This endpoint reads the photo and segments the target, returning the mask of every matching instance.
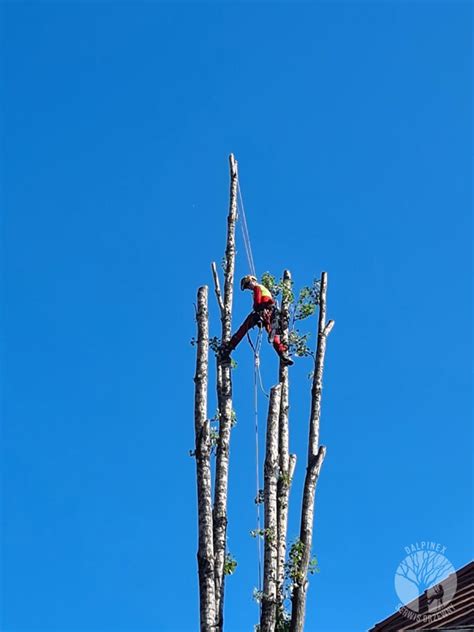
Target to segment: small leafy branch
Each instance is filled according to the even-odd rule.
[[[320,291],[321,293],[320,280],[315,279],[310,286],[304,286],[299,292],[297,300],[293,291],[293,281],[277,280],[270,272],[265,272],[261,278],[261,282],[272,294],[274,298],[281,296],[285,302],[290,303],[289,343],[288,341],[290,354],[300,357],[315,357],[308,344],[310,333],[302,333],[295,327],[295,323],[305,319],[313,315],[320,300]]]
[[[257,504],[263,504],[264,502],[264,491],[263,489],[259,489],[256,497],[254,501],[256,505]]]
[[[220,346],[219,339],[216,335],[208,339],[209,346],[212,351],[217,354],[219,352]],[[198,343],[197,339],[193,336],[190,341],[191,346],[195,347]]]
[[[232,575],[235,571],[238,565],[236,559],[233,557],[231,553],[227,552],[225,557],[224,566],[224,574],[227,575]]]
[[[253,598],[256,602],[260,604],[261,603],[264,596],[264,595],[263,591],[256,588],[254,588],[253,591]],[[260,626],[258,623],[255,627],[256,630],[260,630]]]
[[[315,311],[317,305],[319,304],[321,287],[320,286],[320,280],[314,279],[312,285],[303,287],[300,291],[298,299],[296,302],[294,310],[294,320],[302,320],[312,315]]]
[[[272,528],[268,528],[264,529],[255,529],[250,531],[250,535],[253,537],[266,537],[269,542],[273,542],[275,540],[275,536],[274,529]]]
[[[295,355],[299,357],[304,357],[313,356],[313,353],[307,343],[310,336],[310,333],[302,334],[296,329],[293,329],[289,332],[288,341],[290,353]]]
[[[271,293],[274,298],[280,296],[289,303],[294,303],[294,296],[292,288],[293,282],[285,282],[281,278],[278,282],[276,279],[271,273],[265,272],[261,278],[261,282]]]
[[[280,472],[279,476],[279,480],[286,486],[290,486],[292,479],[290,475],[289,471],[285,472]]]
[[[218,444],[219,434],[218,430],[215,428],[210,427],[210,438],[211,450],[211,454],[215,454],[216,449]]]
[[[305,548],[304,543],[298,538],[291,545],[287,562],[285,564],[285,577],[288,581],[290,585],[290,594],[292,589],[292,586],[296,584],[301,585],[306,579],[301,571],[301,564]],[[315,573],[319,572],[318,562],[316,557],[312,557],[309,564],[308,573],[312,575]]]

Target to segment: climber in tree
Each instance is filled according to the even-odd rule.
[[[287,347],[282,343],[278,334],[274,332],[272,325],[276,316],[275,312],[276,308],[275,302],[269,290],[263,285],[258,283],[256,277],[248,275],[241,279],[240,286],[242,290],[251,290],[253,293],[253,311],[249,314],[235,334],[231,338],[229,342],[221,347],[221,358],[227,359],[240,342],[247,332],[256,325],[263,326],[269,335],[269,339],[284,365],[293,365],[293,360],[289,357]]]

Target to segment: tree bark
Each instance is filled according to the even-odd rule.
[[[206,285],[198,289],[197,306],[197,346],[196,369],[194,380],[195,384],[195,450],[197,485],[198,513],[198,550],[197,554],[199,581],[200,605],[200,626],[201,632],[211,632],[215,630],[216,618],[213,534],[212,495],[210,453],[211,453],[210,425],[207,413],[208,363],[209,334],[208,329],[208,289]]]
[[[216,608],[218,619],[218,630],[223,630],[224,583],[225,579],[224,570],[226,551],[227,527],[227,503],[230,437],[232,421],[232,394],[231,367],[217,355],[217,396],[219,415],[219,434],[216,459],[216,473],[213,516],[215,568],[215,588]],[[229,342],[231,334],[234,272],[235,268],[235,226],[237,218],[237,190],[238,178],[237,163],[231,153],[229,160],[230,164],[230,198],[227,222],[227,235],[225,257],[224,284],[224,295],[222,300],[215,263],[213,267],[213,271],[217,297],[221,312],[222,334],[221,338],[222,343]]]
[[[324,271],[321,277],[319,308],[318,337],[312,388],[311,408],[309,429],[308,452],[308,460],[303,495],[300,531],[300,540],[303,546],[303,553],[298,569],[298,580],[294,582],[292,598],[292,614],[290,632],[302,632],[304,625],[308,582],[307,578],[311,552],[313,531],[315,496],[317,482],[326,451],[325,447],[319,445],[319,437],[322,391],[323,372],[327,338],[335,322],[330,320],[326,325],[326,309],[327,275]]]
[[[289,495],[291,480],[296,462],[296,455],[291,455],[291,469],[290,465],[289,442],[289,391],[288,368],[280,360],[279,375],[279,381],[281,385],[281,399],[279,417],[279,471],[277,501],[277,541],[278,545],[277,558],[277,617],[281,615],[283,610],[285,573],[286,547],[289,500]],[[286,269],[283,274],[283,281],[284,291],[282,296],[281,313],[281,341],[288,346],[288,335],[290,295],[292,285],[290,272]]]
[[[281,385],[277,385],[271,389],[267,422],[266,443],[266,455],[264,469],[264,572],[262,604],[260,628],[261,632],[274,632],[276,624],[277,592],[277,491],[278,469],[278,424],[281,394]]]

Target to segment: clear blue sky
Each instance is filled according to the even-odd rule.
[[[471,260],[471,170],[472,6],[467,2],[240,4],[2,2],[2,165],[4,337],[2,351],[2,553],[3,589],[1,629],[10,632],[190,631],[197,629],[195,463],[187,454],[193,443],[194,300],[197,286],[211,282],[209,263],[223,256],[228,189],[227,154],[236,153],[258,271],[290,269],[300,286],[327,269],[329,276],[329,316],[337,321],[328,345],[321,438],[328,450],[319,485],[314,547],[322,571],[310,583],[307,632],[362,631],[392,612],[398,603],[392,580],[407,543],[428,539],[443,543],[455,568],[471,558]],[[258,613],[251,594],[256,582],[254,527],[254,472],[251,353],[246,343],[237,350],[234,389],[238,423],[232,436],[229,545],[240,566],[227,583],[227,631],[251,630]],[[291,447],[299,458],[291,502],[290,536],[297,533],[308,415],[309,361],[299,361],[292,370]],[[267,388],[276,380],[276,360],[271,349],[264,348],[263,377]],[[234,328],[249,310],[250,296],[236,293]],[[243,246],[239,246],[237,276],[247,272]],[[212,333],[219,334],[218,318],[212,301]]]

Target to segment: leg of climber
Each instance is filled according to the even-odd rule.
[[[260,320],[260,316],[256,312],[251,312],[246,318],[235,334],[231,338],[229,342],[221,347],[221,355],[222,359],[228,359],[231,353],[237,346],[249,330],[253,328]]]
[[[287,347],[281,341],[280,336],[276,334],[273,339],[273,347],[279,356],[283,364],[289,366],[294,364],[293,360],[289,356]],[[271,310],[265,309],[263,312],[263,321],[266,331],[270,335],[272,328],[271,322],[272,314]]]

